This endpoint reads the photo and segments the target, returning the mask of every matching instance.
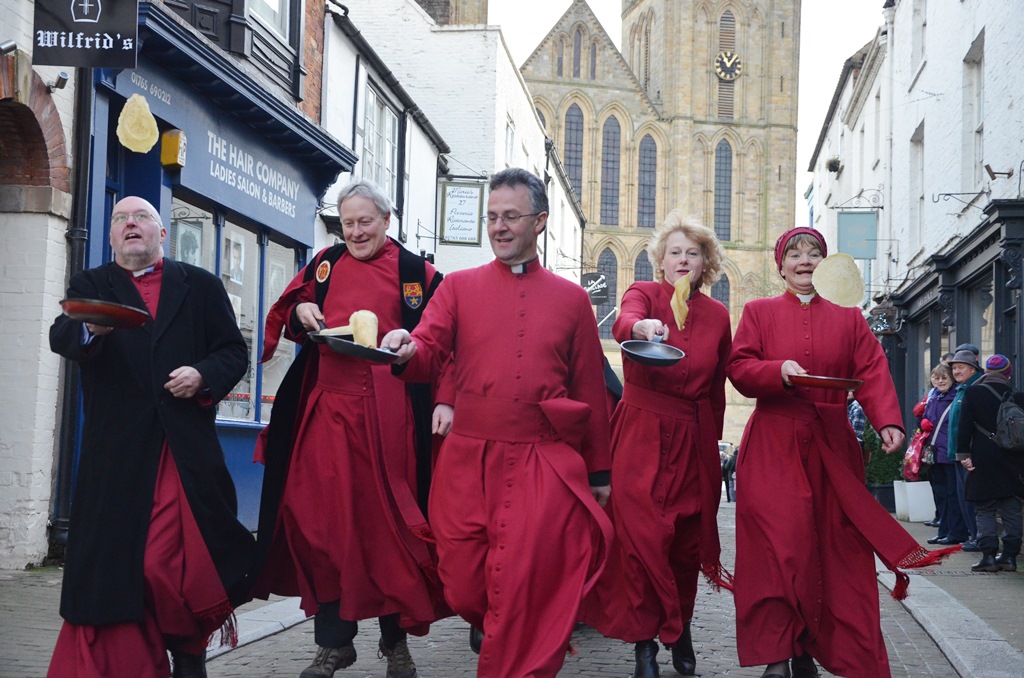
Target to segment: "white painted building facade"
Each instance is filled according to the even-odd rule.
[[[541,259],[548,268],[565,277],[579,281],[581,254],[581,213],[555,154],[546,148],[544,131],[535,111],[530,94],[497,27],[482,25],[440,25],[415,0],[358,0],[346,2],[351,18],[408,90],[452,149],[444,158],[450,181],[485,185],[492,173],[511,166],[522,167],[542,177],[550,177],[547,183],[550,208],[547,236],[540,239]],[[440,209],[435,220],[418,231],[421,237],[437,237],[436,264],[445,272],[481,265],[494,258],[482,226],[476,244],[452,244],[444,232],[443,215]],[[486,206],[486,186],[483,191],[484,210]]]
[[[66,288],[67,250],[65,236],[70,224],[72,200],[70,177],[73,148],[72,122],[76,82],[73,68],[65,88],[51,91],[48,86],[56,81],[60,68],[31,65],[34,4],[23,0],[0,0],[0,13],[4,18],[0,42],[14,41],[16,49],[1,56],[0,132],[5,138],[0,147],[0,230],[4,244],[0,251],[0,378],[6,386],[0,394],[0,568],[18,568],[41,561],[47,554],[47,531],[57,435],[61,360],[48,349],[48,328],[61,309],[58,303]],[[23,172],[30,166],[31,176]]]
[[[1021,249],[1024,239],[1022,184],[1024,165],[1024,84],[1017,75],[1024,66],[1024,19],[1011,1],[950,3],[922,0],[889,0],[880,12],[880,29],[845,65],[809,169],[815,174],[809,196],[811,223],[825,234],[831,248],[837,246],[837,215],[844,209],[878,211],[877,257],[862,262],[875,305],[874,320],[884,315],[892,330],[878,333],[888,351],[897,383],[905,402],[911,402],[925,386],[928,372],[942,353],[966,341],[980,346],[983,357],[1000,352],[1017,361],[1024,357],[1019,308],[1022,284]]]

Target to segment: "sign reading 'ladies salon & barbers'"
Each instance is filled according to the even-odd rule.
[[[80,67],[135,68],[137,58],[138,2],[130,0],[36,0],[35,7],[33,41],[33,64]]]

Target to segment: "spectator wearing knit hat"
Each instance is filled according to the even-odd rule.
[[[977,519],[977,544],[983,555],[981,560],[970,568],[974,571],[1016,570],[1016,557],[1020,554],[1023,532],[1021,497],[1024,493],[1024,460],[1000,448],[981,429],[994,432],[999,403],[1012,389],[1012,363],[1004,356],[996,353],[986,361],[985,373],[964,391],[959,421],[957,457],[968,472],[965,487],[965,496],[975,508]],[[1003,524],[1002,549],[1000,553],[1000,537],[997,532],[997,515]],[[1024,396],[1014,395],[1019,405],[1024,405]]]
[[[959,415],[965,390],[981,377],[981,367],[978,360],[977,348],[969,344],[961,344],[950,363],[956,384],[956,395],[949,411],[949,429],[947,454],[949,458],[956,459],[958,449]],[[957,497],[970,538],[962,546],[963,551],[979,551],[976,541],[977,530],[974,507],[967,500],[964,493],[967,471],[962,465],[955,465],[957,477]]]

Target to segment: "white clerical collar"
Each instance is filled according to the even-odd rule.
[[[135,271],[132,271],[132,275],[137,278],[142,276],[155,270],[156,264],[147,267],[143,269]]]
[[[816,296],[815,292],[808,294],[794,293],[794,294],[799,298],[800,302],[805,304],[810,303],[812,299]]]
[[[522,263],[508,266],[513,274],[524,274],[528,272],[529,265],[536,261],[537,261],[538,257],[534,257],[528,261]]]

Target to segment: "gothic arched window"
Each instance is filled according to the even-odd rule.
[[[619,221],[620,160],[621,144],[621,132],[619,122],[615,116],[610,116],[603,125],[602,144],[601,199],[601,223],[607,225],[617,225]]]
[[[712,285],[710,292],[711,297],[721,302],[728,309],[730,306],[730,282],[728,276],[723,272],[720,279]]]
[[[582,34],[582,30],[578,27],[574,33],[573,42],[573,78],[580,78],[581,66]]]
[[[638,227],[655,227],[656,213],[657,153],[657,146],[652,137],[648,133],[641,141],[639,147],[638,182]]]
[[[573,104],[567,111],[565,121],[564,160],[567,173],[578,198],[582,200],[583,135],[584,128],[583,113],[577,104]]]
[[[714,228],[716,236],[723,242],[731,240],[731,212],[732,190],[732,151],[729,143],[723,138],[716,147],[714,175],[715,179],[714,196]]]
[[[602,339],[612,339],[612,326],[616,318],[614,314],[609,316],[616,307],[617,293],[617,259],[615,254],[607,247],[601,253],[598,259],[597,272],[604,275],[608,290],[608,301],[597,305],[597,322],[605,321],[599,327],[599,334]]]
[[[634,281],[654,281],[653,268],[646,251],[642,251],[638,256],[634,265]]]

